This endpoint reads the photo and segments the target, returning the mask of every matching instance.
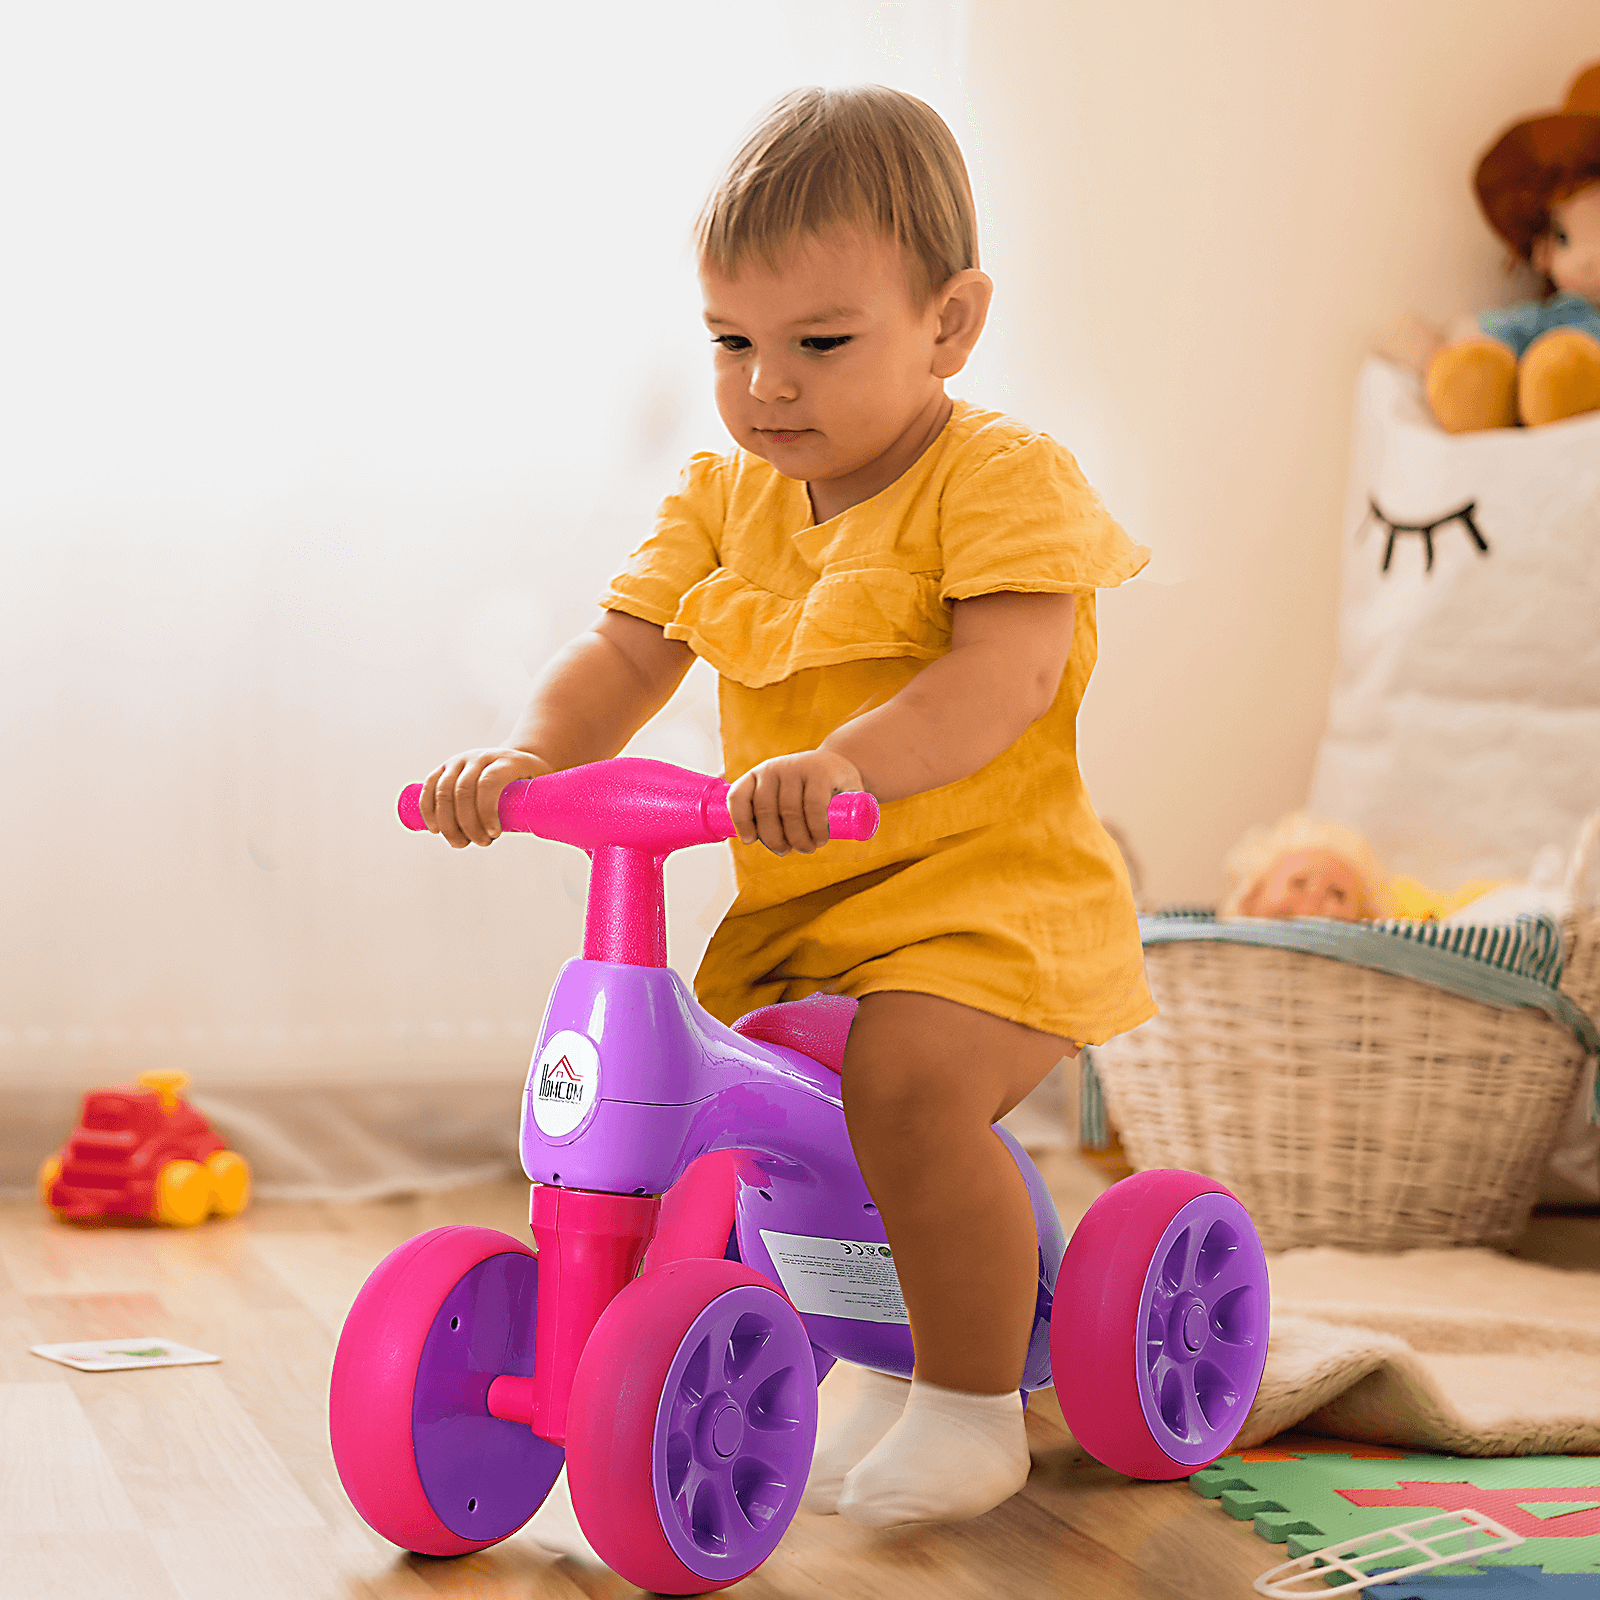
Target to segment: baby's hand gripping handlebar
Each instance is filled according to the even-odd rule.
[[[499,818],[504,831],[531,833],[592,851],[610,846],[644,851],[659,857],[684,847],[731,838],[736,832],[728,811],[728,783],[651,759],[620,757],[508,784],[499,799]],[[875,834],[879,818],[877,800],[867,792],[834,795],[829,804],[830,839],[866,840]],[[399,819],[414,832],[425,828],[420,811],[421,784],[407,786],[399,799]]]

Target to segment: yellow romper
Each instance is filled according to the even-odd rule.
[[[1076,761],[1075,716],[1096,657],[1094,591],[1134,576],[1149,559],[1108,514],[1067,451],[1009,418],[956,402],[948,424],[917,462],[885,490],[820,525],[814,522],[806,487],[746,451],[694,455],[649,536],[601,603],[659,625],[718,669],[725,774],[730,783],[764,759],[814,748],[844,722],[888,700],[952,644],[952,601],[1003,590],[1079,594],[1071,653],[1053,707],[1006,750],[967,778],[883,806],[880,830],[870,842],[831,841],[810,856],[733,843],[738,898],[711,940],[695,982],[701,1004],[728,1024],[751,1008],[824,990],[856,996],[895,989],[934,994],[1078,1043],[1099,1043],[1153,1016],[1132,896],[1119,852],[1094,815]]]

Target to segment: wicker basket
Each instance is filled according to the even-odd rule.
[[[1162,1014],[1092,1052],[1111,1117],[1135,1168],[1186,1167],[1220,1179],[1247,1205],[1268,1250],[1319,1244],[1378,1249],[1510,1242],[1526,1224],[1546,1157],[1585,1068],[1586,1050],[1570,1029],[1538,1010],[1487,1005],[1422,983],[1316,955],[1240,944],[1195,941],[1150,945],[1146,969]],[[1564,990],[1592,1013],[1600,987],[1600,918],[1584,886],[1600,830],[1599,813],[1587,825],[1573,867],[1574,907],[1564,929],[1570,953]]]
[[[1566,883],[1567,909],[1563,922],[1564,967],[1561,988],[1588,1014],[1600,1023],[1600,810],[1590,815],[1582,828]]]

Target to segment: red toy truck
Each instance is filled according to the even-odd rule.
[[[61,1150],[44,1161],[39,1174],[42,1201],[60,1219],[77,1222],[125,1219],[181,1227],[194,1226],[210,1216],[232,1217],[249,1201],[249,1166],[239,1154],[226,1148],[207,1122],[178,1092],[190,1081],[182,1071],[152,1071],[141,1074],[137,1083],[87,1092],[79,1124]]]

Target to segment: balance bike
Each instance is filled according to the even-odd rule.
[[[836,1359],[910,1376],[913,1346],[888,1240],[850,1148],[838,1077],[856,1001],[828,994],[756,1010],[729,1029],[711,1017],[667,963],[662,864],[672,850],[732,837],[725,783],[655,761],[620,758],[509,785],[500,799],[501,826],[582,847],[592,858],[583,957],[563,966],[549,1000],[525,1089],[521,1139],[537,1251],[505,1233],[469,1226],[438,1227],[400,1246],[378,1265],[355,1300],[338,1343],[330,1394],[330,1435],[342,1484],[367,1523],[399,1546],[438,1557],[477,1551],[514,1533],[544,1501],[565,1460],[574,1510],[595,1551],[625,1580],[662,1594],[700,1594],[738,1582],[773,1552],[799,1506],[815,1445],[817,1383]],[[1038,1294],[1023,1390],[1055,1384],[1069,1428],[1101,1462],[1139,1478],[1177,1478],[1210,1463],[1229,1446],[1256,1395],[1266,1351],[1269,1284],[1250,1217],[1221,1185],[1189,1172],[1148,1171],[1118,1183],[1094,1204],[1068,1244],[1037,1169],[1006,1130],[995,1128],[1028,1187],[1038,1233]],[[864,840],[877,828],[873,797],[850,793],[830,804],[831,837]],[[408,827],[422,827],[415,785],[399,805]]]

